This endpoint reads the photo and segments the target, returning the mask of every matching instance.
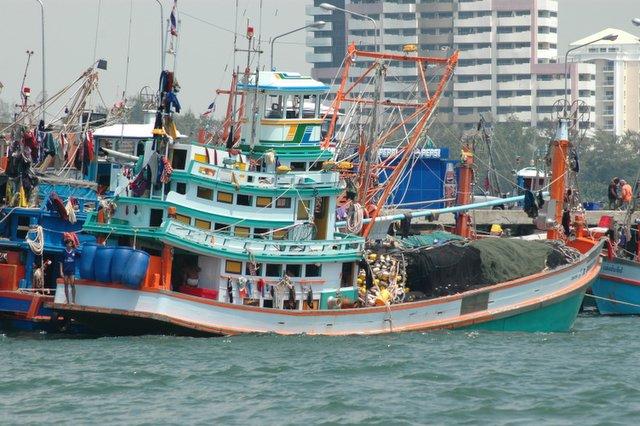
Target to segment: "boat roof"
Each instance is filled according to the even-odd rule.
[[[639,37],[622,30],[614,28],[606,28],[606,29],[571,43],[570,46],[578,46],[590,43],[594,45],[603,45],[638,44]],[[618,37],[615,41],[603,40],[598,39],[614,33]],[[596,40],[600,41],[593,42]]]
[[[101,127],[92,132],[94,137],[108,137],[144,139],[153,137],[153,133],[154,123],[147,123],[143,124],[117,124]],[[184,138],[187,136],[180,134],[178,131],[178,138]]]
[[[298,73],[292,72],[280,72],[266,71],[259,73],[258,82],[258,90],[263,90],[269,92],[324,93],[328,91],[330,87],[308,76],[304,76]],[[255,89],[256,83],[256,77],[255,74],[250,77],[248,84],[241,83],[237,85],[239,89]]]
[[[545,177],[548,175],[542,170],[538,169],[534,167],[525,167],[517,172],[517,176],[524,177]]]

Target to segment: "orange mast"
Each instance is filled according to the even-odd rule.
[[[567,164],[567,158],[569,147],[568,132],[569,120],[562,117],[559,121],[555,139],[552,143],[551,151],[552,161],[552,181],[550,187],[550,201],[548,214],[554,214],[555,224],[553,228],[547,230],[547,239],[562,239],[564,235],[560,230],[562,222],[563,211],[566,188]]]
[[[460,181],[456,201],[456,205],[464,205],[472,203],[471,194],[471,190],[473,179],[473,173],[474,155],[473,150],[467,145],[463,145],[460,168]],[[467,211],[457,214],[455,229],[455,234],[469,239],[472,235],[471,226],[471,218]]]

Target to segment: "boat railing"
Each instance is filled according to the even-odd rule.
[[[339,183],[339,173],[319,171],[290,172],[282,174],[267,173],[261,172],[249,171],[193,161],[190,170],[191,175],[215,181],[219,181],[229,183],[236,185],[242,185],[253,186],[261,188],[272,188],[296,186],[314,186],[323,185],[334,186]]]
[[[346,234],[335,234],[339,239],[329,240],[303,240],[299,241],[283,240],[270,240],[246,238],[205,230],[176,221],[170,220],[163,225],[165,234],[182,240],[189,243],[211,248],[263,254],[312,256],[313,255],[352,252],[363,251],[364,239],[359,237]]]

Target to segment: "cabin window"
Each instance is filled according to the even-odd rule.
[[[228,230],[227,225],[222,223],[214,223],[214,230],[219,231]]]
[[[288,103],[287,102],[286,118],[290,119],[294,119],[301,118],[301,99],[300,95],[293,95],[287,99]]]
[[[180,194],[186,194],[186,183],[182,182],[177,182],[176,185],[176,192]]]
[[[247,206],[252,206],[253,201],[253,197],[250,195],[241,194],[237,194],[236,197],[237,197],[236,202],[238,205]]]
[[[211,228],[211,222],[205,220],[199,219],[195,219],[195,227],[205,230],[210,230]]]
[[[233,203],[233,194],[228,192],[218,191],[217,196],[217,201],[222,203],[226,203],[230,204]]]
[[[283,95],[272,95],[266,95],[265,110],[264,117],[270,119],[279,119],[283,118],[283,114],[284,108],[283,109],[284,102]]]
[[[321,265],[317,264],[307,264],[305,267],[305,277],[320,277],[321,275]]]
[[[269,229],[265,228],[254,228],[254,237],[259,238],[267,238],[270,236],[267,234],[269,231]]]
[[[322,161],[317,161],[309,165],[309,171],[318,171],[322,170]]]
[[[308,220],[310,215],[310,200],[298,200],[297,211],[297,212],[296,216],[297,220]]]
[[[199,186],[197,188],[197,197],[203,199],[209,200],[213,200],[213,189]]]
[[[305,171],[306,169],[306,163],[304,162],[291,162],[290,165],[291,170],[294,171]]]
[[[256,263],[254,267],[251,262],[246,262],[245,270],[245,274],[249,276],[261,276],[262,264],[260,263]]]
[[[142,156],[144,155],[145,147],[145,142],[143,141],[139,141],[136,147],[136,156]]]
[[[202,154],[194,154],[194,160],[201,163],[208,163],[206,155]]]
[[[266,277],[278,277],[282,276],[282,265],[276,264],[266,264],[265,273]]]
[[[272,233],[273,237],[273,239],[282,240],[286,239],[287,235],[287,230],[283,229],[279,230],[277,230]]]
[[[271,205],[272,199],[271,197],[258,196],[256,199],[256,207],[268,207]]]
[[[302,268],[301,265],[287,265],[286,268],[286,272],[288,276],[293,277],[300,277],[302,272]]]
[[[290,208],[291,206],[291,198],[287,197],[281,197],[283,198],[278,198],[276,201],[276,208]]]
[[[184,170],[186,166],[186,160],[187,154],[186,150],[182,149],[174,149],[173,151],[172,162],[172,168],[175,169]]]
[[[248,237],[250,232],[250,228],[246,227],[235,226],[235,235],[239,237]]]
[[[226,273],[237,274],[241,274],[242,270],[242,262],[229,260],[226,260],[225,267],[225,271]]]
[[[161,225],[162,224],[163,216],[163,210],[161,209],[151,209],[150,213],[150,217],[149,226],[153,227],[157,227]]]
[[[304,95],[304,101],[303,105],[302,118],[317,118],[319,114],[318,115],[319,108],[318,95]]]
[[[189,216],[184,215],[180,214],[176,214],[176,219],[177,221],[185,224],[190,225],[191,219]]]

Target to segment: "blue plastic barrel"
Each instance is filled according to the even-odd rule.
[[[121,278],[122,284],[132,288],[139,288],[147,272],[150,257],[148,253],[138,250],[132,250]]]
[[[95,253],[94,265],[94,269],[95,279],[102,282],[111,282],[111,262],[115,247],[99,246]]]
[[[94,265],[95,255],[97,250],[99,246],[94,243],[88,243],[83,245],[82,246],[82,254],[80,258],[79,267],[80,277],[84,279],[91,280],[95,279],[94,269]]]
[[[111,281],[115,283],[120,283],[122,280],[122,276],[125,270],[127,261],[129,260],[129,258],[134,251],[134,249],[129,247],[117,247],[113,253],[111,261],[111,265],[110,270]]]

